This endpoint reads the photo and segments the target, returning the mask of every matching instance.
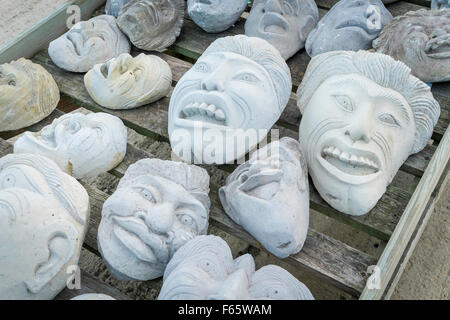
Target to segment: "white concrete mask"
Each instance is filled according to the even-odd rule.
[[[105,62],[124,53],[129,53],[131,48],[128,40],[118,27],[114,17],[109,15],[100,15],[89,20],[80,22],[74,25],[69,31],[50,43],[48,51],[49,55],[54,63],[59,67],[67,71],[83,73],[89,71],[94,65]]]
[[[231,162],[243,156],[265,137],[268,131],[277,120],[289,100],[291,89],[291,80],[289,68],[276,49],[263,39],[242,35],[217,39],[212,43],[189,71],[180,79],[175,88],[170,101],[168,130],[172,148],[175,154],[187,162],[204,163],[219,163]],[[250,133],[261,133],[251,139],[247,139]]]
[[[89,199],[86,191],[75,179],[64,173],[50,160],[41,156],[26,154],[17,155],[11,154],[0,159],[0,295],[0,299],[53,299],[66,285],[67,280],[71,274],[67,274],[67,267],[77,264],[88,223],[89,215]]]
[[[179,249],[169,263],[164,274],[163,283],[158,300],[263,300],[314,300],[313,296],[307,287],[284,269],[275,265],[266,265],[255,272],[255,264],[252,256],[248,254],[243,255],[233,260],[231,251],[227,243],[220,237],[209,235],[207,236],[198,236]]]
[[[87,115],[78,113],[64,115],[57,119],[37,133],[27,132],[14,143],[14,153],[31,153],[45,156],[53,160],[62,170],[78,179],[97,176],[114,168],[122,161],[126,153],[127,137],[127,129],[119,118],[105,113],[91,113]]]
[[[176,251],[184,244],[198,235],[207,233],[210,202],[208,197],[209,189],[209,177],[205,169],[188,164],[156,159],[143,159],[130,166],[121,180],[114,194],[105,201],[102,212],[102,218],[98,231],[98,242],[99,250],[113,276],[119,279],[149,280],[162,276],[167,263]]]
[[[249,36],[259,37],[266,40],[280,51],[282,57],[286,60],[292,56],[303,47],[309,34],[315,27],[319,19],[319,15],[317,6],[314,0],[255,0],[245,25],[245,34]]]
[[[247,0],[188,0],[188,13],[192,20],[200,27],[207,32],[214,33],[225,31],[237,21],[247,6]]]
[[[90,293],[91,294],[87,294],[79,295],[69,300],[71,300],[110,300],[117,300],[109,296],[104,294],[100,294]]]
[[[146,55],[142,53],[133,58],[130,54],[122,54],[118,57],[114,58],[103,64],[98,64],[85,75],[84,80],[85,86],[92,99],[101,106],[112,109],[129,109],[138,107],[158,100],[165,96],[170,92],[172,81],[172,74],[168,63],[157,56],[153,55]]]
[[[431,93],[429,86],[413,76],[406,65],[386,55],[364,51],[336,51],[318,55],[312,59],[297,93],[299,106],[303,115],[300,125],[300,142],[307,155],[307,160],[311,177],[322,198],[337,210],[353,215],[361,215],[370,211],[381,197],[403,163],[410,155],[423,149],[429,140],[440,113],[440,106]]]
[[[280,258],[285,258],[300,251],[306,239],[309,221],[309,195],[307,166],[305,157],[298,141],[284,136],[280,141],[275,141],[253,153],[249,161],[241,165],[226,179],[226,186],[219,188],[219,196],[225,210],[230,217],[252,235],[271,253]]]
[[[0,131],[17,130],[31,125],[37,123],[49,115],[56,107],[60,98],[59,90],[52,76],[41,66],[21,57],[19,60],[0,65]]]

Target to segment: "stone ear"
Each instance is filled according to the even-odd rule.
[[[239,224],[239,220],[237,215],[235,214],[233,209],[232,208],[228,203],[227,197],[225,191],[226,187],[221,187],[218,192],[219,196],[219,198],[225,211],[230,218],[235,222],[238,224]]]
[[[299,28],[299,38],[302,42],[306,42],[306,40],[311,31],[315,28],[316,22],[316,21],[312,16],[308,16],[305,22],[301,28]]]
[[[47,244],[48,248],[48,259],[38,264],[35,268],[35,275],[31,280],[25,281],[27,288],[31,293],[36,294],[41,291],[43,287],[59,274],[63,268],[73,256],[75,252],[77,244],[78,233],[75,227],[70,223],[63,221],[58,221],[46,227],[44,232],[49,235]]]

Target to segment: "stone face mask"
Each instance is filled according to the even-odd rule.
[[[306,159],[300,147],[299,142],[291,138],[285,137],[278,141],[272,142],[264,148],[260,149],[252,155],[249,161],[239,166],[226,180],[226,185],[219,190],[219,196],[225,211],[231,218],[253,236],[270,252],[281,259],[300,251],[306,239],[309,221],[309,199],[308,176]]]
[[[348,50],[357,51],[361,49],[367,49],[371,48],[372,41],[377,37],[383,27],[392,19],[392,15],[385,7],[381,0],[341,0],[333,6],[323,18],[319,22],[315,28],[309,35],[305,45],[306,52],[312,57],[318,54],[330,51],[341,50]]]
[[[423,149],[430,138],[440,113],[440,108],[427,85],[412,75],[406,65],[386,55],[364,51],[333,51],[316,56],[311,60],[297,94],[299,106],[303,116],[300,125],[300,142],[307,156],[309,172],[316,187],[322,198],[339,211],[353,215],[361,215],[370,211],[382,196],[403,163],[410,155]]]
[[[169,109],[169,135],[173,152],[186,161],[200,163],[223,163],[233,161],[243,156],[265,137],[268,131],[277,120],[288,102],[291,90],[291,80],[289,68],[276,49],[263,39],[239,35],[238,36],[221,38],[214,42],[197,61],[195,65],[179,80],[171,97]]]
[[[85,75],[84,80],[85,86],[93,100],[102,106],[112,109],[129,109],[138,107],[158,100],[167,95],[170,91],[172,83],[172,75],[171,70],[167,62],[156,56],[141,54],[134,58],[128,54],[123,54],[116,58],[112,59],[104,64],[98,64]]]
[[[319,18],[318,10],[317,6],[313,0],[258,0],[253,3],[252,8],[245,25],[245,35],[253,37],[258,37],[266,40],[271,44],[278,49],[282,57],[286,60],[292,56],[304,46],[309,33],[313,30],[316,25]]]
[[[204,30],[211,33],[216,33],[224,31],[233,25],[239,18],[247,6],[247,0],[188,0],[188,11],[189,15],[194,22]]]
[[[391,56],[395,59],[403,62],[411,68],[412,74],[426,82],[441,82],[450,80],[450,9],[434,10],[424,10],[409,12],[402,16],[395,17],[382,31],[379,37],[373,41],[373,45],[377,52],[383,53]]]

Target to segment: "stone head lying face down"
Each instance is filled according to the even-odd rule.
[[[87,21],[83,21],[76,24],[65,34],[50,43],[48,51],[53,62],[59,67],[68,71],[75,72],[87,72],[96,64],[103,63],[121,54],[130,52],[130,45],[128,40],[124,34],[119,30],[115,17],[108,15],[103,15],[92,18]]]
[[[266,40],[280,51],[282,57],[286,60],[292,56],[304,46],[309,33],[313,30],[317,23],[319,18],[318,8],[314,0],[256,0],[253,4],[252,8],[245,25],[245,35],[253,37],[259,37]]]
[[[117,18],[121,9],[129,2],[132,0],[107,0],[105,7],[105,12],[107,15],[111,15]]]
[[[138,48],[149,51],[162,51],[174,43],[176,39],[179,35],[183,24],[185,9],[185,0],[133,0],[123,7],[119,14],[117,22],[121,30],[126,33],[133,44]]]
[[[319,22],[316,27],[309,35],[305,45],[306,52],[312,57],[318,54],[330,51],[339,50],[350,50],[357,51],[361,49],[367,49],[371,48],[372,42],[378,35],[383,27],[392,19],[392,15],[385,7],[381,0],[339,0]]]
[[[241,15],[247,6],[247,0],[188,0],[188,11],[189,15],[195,23],[207,32],[216,33],[224,31],[233,25]]]
[[[221,163],[230,162],[243,156],[265,137],[268,131],[277,120],[289,100],[291,89],[291,80],[289,68],[276,49],[263,39],[241,35],[220,38],[212,43],[189,71],[178,82],[171,97],[169,109],[169,134],[172,148],[175,153],[186,161],[194,161],[198,163]],[[252,136],[255,131],[262,134]]]
[[[52,299],[64,288],[68,277],[67,267],[77,264],[88,223],[89,215],[89,199],[86,191],[75,179],[64,173],[49,159],[36,155],[25,154],[17,155],[13,154],[0,158],[0,299]]]
[[[121,180],[115,192],[104,204],[98,234],[98,241],[99,249],[107,265],[113,276],[119,279],[149,280],[162,276],[167,263],[176,251],[188,241],[200,234],[206,234],[208,223],[210,202],[208,197],[209,189],[209,177],[205,169],[188,164],[156,159],[143,159],[130,166]]]
[[[239,166],[226,180],[226,186],[219,189],[219,196],[225,210],[230,217],[252,235],[270,252],[280,258],[284,258],[301,250],[307,235],[309,220],[309,201],[308,178],[306,159],[300,147],[299,142],[291,138],[285,137],[279,141],[275,141],[253,153],[249,161]]]
[[[58,87],[50,74],[41,66],[21,57],[19,60],[0,65],[0,131],[17,130],[34,124],[40,121],[49,115],[56,107],[60,98]]]
[[[158,299],[163,300],[267,300],[314,300],[313,296],[307,287],[284,269],[275,265],[266,265],[255,272],[255,264],[252,256],[248,254],[243,255],[233,260],[231,251],[227,243],[218,236],[209,235],[207,236],[199,236],[189,242],[178,250],[168,265],[164,274],[163,283]]]
[[[409,12],[402,16],[395,17],[383,30],[378,38],[372,44],[377,51],[391,56],[395,59],[403,62],[411,68],[413,75],[426,82],[450,81],[450,9],[436,10],[422,10]]]
[[[37,133],[27,132],[15,142],[14,147],[14,153],[30,153],[43,155],[53,160],[64,171],[78,179],[97,176],[114,168],[122,161],[126,153],[127,129],[119,118],[105,113],[93,113],[86,115],[79,113],[67,114],[57,119]]]
[[[450,8],[450,0],[431,0],[431,9],[439,9]]]
[[[112,109],[129,109],[141,106],[155,101],[160,99],[168,94],[171,88],[172,80],[172,75],[171,70],[167,62],[156,56],[152,55],[145,55],[143,53],[134,58],[128,54],[122,54],[118,58],[114,58],[103,64],[96,65],[85,75],[84,79],[85,87],[94,101],[103,106]]]
[[[322,197],[333,207],[345,213],[353,215],[363,215],[374,207],[408,156],[423,149],[429,140],[440,113],[440,106],[431,93],[429,86],[410,74],[410,70],[406,65],[386,55],[361,51],[335,51],[318,55],[311,60],[297,94],[299,107],[303,115],[300,125],[300,142],[306,154],[310,174],[315,185]]]

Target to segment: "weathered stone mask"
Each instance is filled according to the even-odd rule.
[[[99,249],[113,276],[119,279],[149,280],[162,276],[167,263],[176,251],[185,243],[200,234],[205,234],[207,230],[210,202],[208,197],[209,189],[209,177],[205,169],[188,164],[156,159],[143,159],[130,166],[121,180],[114,194],[104,203],[101,221],[98,232],[98,241]]]
[[[230,162],[243,156],[265,137],[266,133],[278,119],[289,99],[291,90],[291,80],[289,68],[276,49],[263,39],[242,35],[220,38],[213,42],[190,70],[178,82],[171,97],[169,109],[169,136],[174,153],[188,162],[193,160],[197,163],[219,163]],[[253,132],[257,130],[265,132],[245,143],[246,136],[245,132]],[[213,135],[214,141],[210,142]]]
[[[314,28],[318,22],[319,16],[317,5],[313,0],[256,0],[253,4],[252,8],[245,25],[245,35],[253,37],[259,37],[266,40],[280,51],[282,57],[286,60],[292,56],[304,46],[308,35]]]
[[[299,106],[303,115],[300,125],[300,142],[307,155],[307,160],[311,177],[322,198],[339,211],[353,215],[361,215],[370,211],[381,197],[404,161],[412,154],[421,151],[428,142],[440,113],[440,106],[432,96],[429,86],[410,74],[410,70],[406,65],[386,55],[364,51],[335,51],[319,55],[312,59],[297,93]]]
[[[120,164],[126,154],[127,132],[126,128],[119,118],[105,113],[93,113],[86,115],[78,113],[64,115],[57,119],[37,133],[27,132],[15,142],[14,147],[14,153],[31,153],[45,156],[55,161],[62,170],[78,179],[95,176],[108,171]]]
[[[409,12],[402,16],[395,17],[382,31],[379,37],[373,43],[374,48],[379,52],[392,56],[394,59],[402,61],[411,68],[412,74],[426,82],[450,81],[450,9],[434,10],[423,10]]]
[[[381,0],[339,0],[319,22],[315,28],[309,35],[305,45],[306,52],[312,57],[318,54],[330,51],[339,50],[348,50],[357,51],[361,49],[367,49],[371,48],[372,41],[377,37],[383,27],[392,19],[392,15],[385,7]]]
[[[41,66],[21,57],[19,60],[0,65],[0,132],[4,131],[20,129],[36,123],[48,116],[56,107],[60,99],[59,90],[52,76]]]
[[[431,9],[438,9],[450,8],[450,0],[431,0]]]
[[[107,15],[111,15],[117,18],[121,9],[129,2],[132,0],[107,0],[105,7],[105,12]]]
[[[143,53],[134,58],[128,54],[123,54],[103,64],[96,65],[85,75],[84,80],[85,86],[93,100],[102,106],[112,109],[129,109],[138,107],[155,101],[160,99],[168,94],[171,88],[172,80],[172,75],[171,70],[167,62],[156,56],[152,55],[145,55]]]
[[[193,21],[204,30],[211,33],[216,33],[224,31],[233,25],[239,18],[247,6],[247,0],[188,0],[188,12]]]
[[[100,15],[89,20],[80,22],[75,25],[65,34],[50,43],[48,51],[51,58],[56,65],[65,70],[73,72],[87,72],[96,64],[103,63],[121,54],[130,52],[130,45],[128,40],[124,34],[120,31],[113,16],[107,15]]]
[[[301,250],[307,235],[309,220],[309,201],[308,178],[306,159],[300,147],[299,142],[291,138],[285,137],[278,141],[272,142],[264,148],[260,149],[252,155],[249,161],[239,166],[226,180],[226,186],[219,189],[219,196],[225,210],[230,217],[252,235],[270,252],[280,258],[284,258]]]
[[[248,254],[243,255],[233,260],[231,251],[227,243],[218,236],[209,235],[207,236],[198,236],[179,249],[169,263],[164,274],[163,283],[158,299],[163,300],[250,300],[254,299],[291,300],[314,300],[313,296],[307,287],[284,269],[275,265],[266,265],[255,272],[255,264],[252,256]]]
[[[0,159],[0,299],[52,299],[64,288],[68,277],[67,268],[72,265],[77,265],[89,218],[89,199],[85,190],[75,179],[64,173],[49,159],[36,155],[22,154],[20,155],[8,155]]]
[[[180,33],[184,18],[185,4],[185,0],[133,0],[123,7],[118,16],[118,24],[122,31],[125,32],[133,44],[138,48],[149,51],[162,51],[174,43]]]

